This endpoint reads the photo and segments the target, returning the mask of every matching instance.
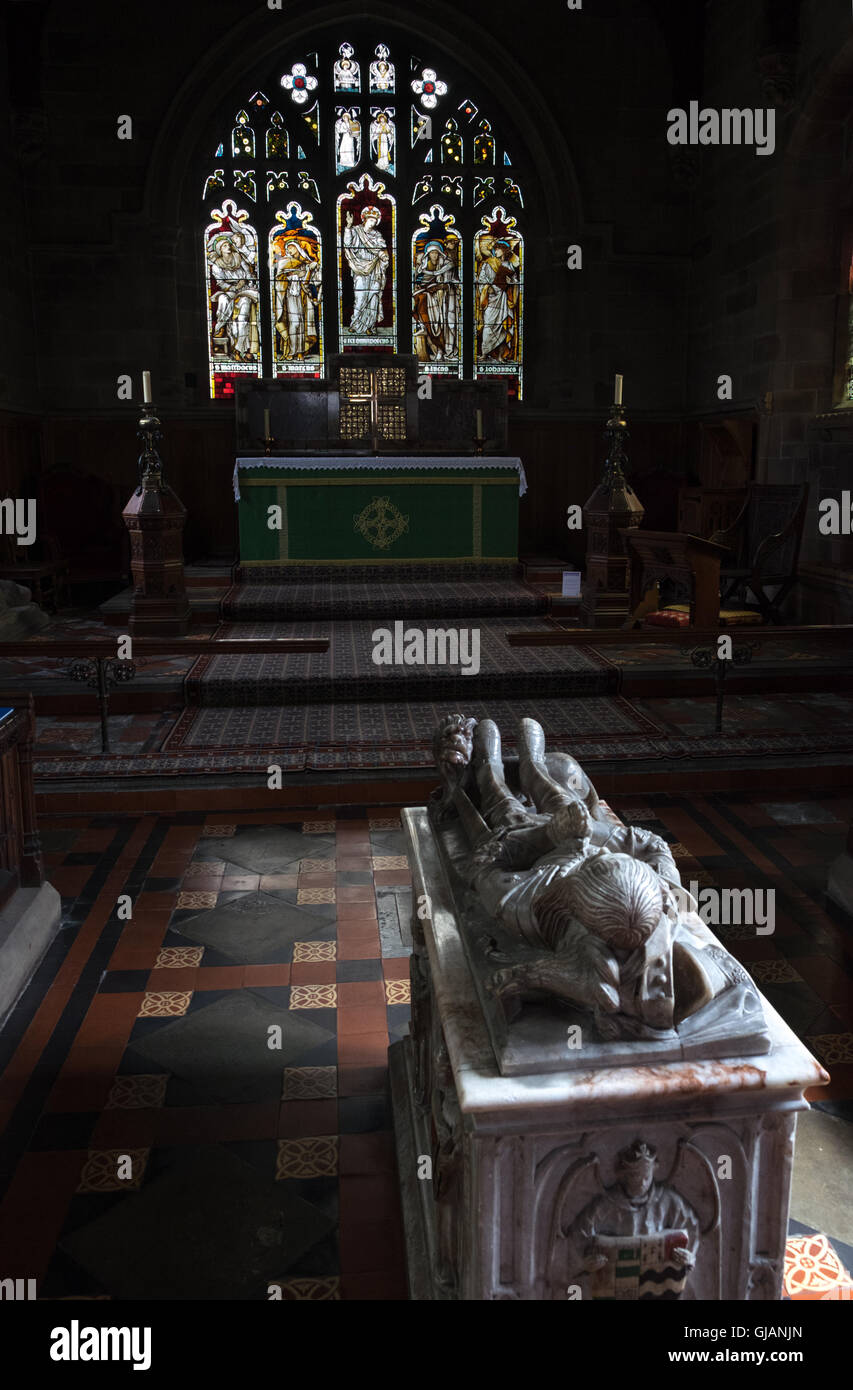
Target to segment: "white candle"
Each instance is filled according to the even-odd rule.
[[[623,380],[623,376],[619,374],[615,374],[615,386],[614,403],[617,405],[622,405]]]
[[[476,412],[477,440],[482,442],[483,438],[483,414],[481,409],[477,409]]]
[[[264,408],[264,439],[270,439],[270,412],[269,408]]]
[[[152,403],[151,382],[151,375],[150,371],[143,371],[143,399],[144,403]]]

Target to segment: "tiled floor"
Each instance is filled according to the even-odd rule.
[[[353,807],[329,813],[54,818],[41,825],[51,880],[63,895],[64,928],[0,1037],[0,1239],[4,1277],[37,1277],[40,1297],[266,1299],[273,1284],[289,1299],[401,1299],[406,1297],[402,1231],[387,1088],[387,1047],[408,1028],[409,880],[398,813]],[[776,931],[761,938],[720,927],[719,934],[755,975],[766,995],[832,1071],[832,1085],[814,1098],[845,1123],[853,1111],[853,1015],[848,926],[828,912],[821,893],[827,865],[842,846],[853,796],[805,799],[798,797],[653,797],[613,803],[626,820],[651,825],[674,845],[683,879],[776,890]]]

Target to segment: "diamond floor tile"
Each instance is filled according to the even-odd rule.
[[[298,1259],[332,1230],[336,1221],[295,1193],[288,1183],[266,1178],[221,1146],[211,1146],[183,1152],[174,1166],[96,1220],[64,1239],[62,1248],[116,1298],[126,1300],[267,1299],[267,1284],[283,1277]]]
[[[198,915],[179,922],[175,928],[181,935],[204,946],[213,948],[237,962],[245,964],[272,964],[289,959],[292,946],[296,940],[307,940],[335,919],[334,904],[313,905],[310,912],[277,897],[258,892],[247,892]]]
[[[280,1097],[284,1067],[333,1038],[335,1033],[294,1011],[280,1009],[251,990],[235,991],[133,1042],[133,1050],[191,1084],[195,1090],[223,1103],[245,1103],[275,1099]],[[268,1045],[270,1026],[281,1027],[281,1049],[271,1049]]]

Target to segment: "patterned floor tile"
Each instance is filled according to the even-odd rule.
[[[195,967],[200,965],[204,952],[204,947],[165,947],[160,949],[156,958],[154,968],[168,968],[175,969],[189,967]]]
[[[116,1075],[104,1108],[115,1109],[158,1108],[163,1106],[169,1078],[168,1073],[143,1074]]]
[[[335,1098],[337,1094],[337,1066],[318,1066],[314,1067],[285,1067],[282,1097],[285,1100],[305,1100]]]
[[[335,833],[336,823],[333,819],[328,821],[307,821],[302,823],[302,831],[306,834],[331,834]]]
[[[116,1192],[140,1188],[150,1152],[149,1148],[123,1150],[119,1149],[90,1151],[83,1167],[77,1193]]]
[[[218,951],[239,964],[276,964],[289,959],[290,948],[293,941],[311,939],[333,920],[335,915],[334,905],[308,905],[304,907],[288,903],[284,899],[259,892],[240,895],[226,902],[221,902],[213,909],[180,923],[180,934],[190,940]]]
[[[336,889],[332,886],[327,887],[302,887],[297,889],[297,904],[301,905],[308,904],[331,904],[336,902]]]
[[[824,1234],[789,1237],[786,1244],[784,1267],[784,1293],[791,1300],[809,1300],[826,1301],[853,1298],[853,1280]]]
[[[223,876],[227,862],[223,860],[207,860],[199,859],[190,861],[184,873],[184,881],[188,883],[193,877]]]
[[[835,1064],[849,1063],[853,1061],[853,1033],[846,1033],[813,1035],[805,1038],[806,1043],[816,1055],[822,1063],[831,1068]]]
[[[330,870],[333,866],[334,861],[333,858],[324,859],[310,858],[306,858],[299,861],[299,872],[302,874],[316,872],[325,872]]]
[[[748,971],[757,982],[766,984],[803,983],[803,977],[785,960],[777,959],[769,960],[756,960],[748,962]]]
[[[291,985],[289,1006],[290,1010],[325,1008],[335,1009],[337,1005],[337,989],[335,984]]]
[[[324,1278],[305,1278],[282,1281],[272,1281],[269,1287],[271,1290],[277,1288],[281,1299],[287,1301],[319,1301],[324,1300],[337,1301],[341,1299],[340,1286],[340,1279],[337,1275]],[[270,1299],[274,1302],[274,1295],[270,1293]]]
[[[394,817],[372,817],[368,819],[368,825],[370,830],[399,830],[401,826],[400,816]]]
[[[183,891],[178,894],[176,910],[185,910],[192,909],[196,910],[212,908],[216,906],[219,893],[212,891]]]
[[[167,1017],[177,1017],[185,1015],[188,1010],[192,999],[193,991],[159,991],[145,993],[137,1017],[142,1018]]]
[[[411,1003],[410,979],[386,979],[384,983],[386,1000],[387,1005],[407,1004]]]
[[[280,1098],[283,1067],[316,1059],[309,1055],[328,1042],[334,1042],[334,1015],[330,1015],[330,1028],[323,1027],[313,1018],[305,1018],[249,989],[230,991],[201,1008],[133,1042],[133,1052],[169,1071],[192,1087],[209,1104],[259,1103]],[[280,1047],[269,1048],[270,1038],[280,1042]],[[270,1033],[272,1028],[280,1029],[280,1033]]]
[[[408,869],[409,865],[406,855],[379,855],[372,857],[372,869],[377,870]]]
[[[216,825],[207,825],[201,828],[199,833],[201,838],[224,838],[234,836],[236,832],[236,825],[232,824],[220,824]]]
[[[300,1139],[287,1139],[278,1141],[277,1159],[275,1176],[277,1180],[333,1176],[338,1173],[338,1136],[325,1136]]]
[[[293,962],[313,962],[336,961],[336,942],[315,941],[317,942],[295,942],[293,948]]]
[[[221,1144],[177,1149],[164,1156],[162,1171],[129,1201],[119,1202],[63,1239],[63,1249],[115,1298],[131,1301],[153,1299],[169,1301],[266,1299],[269,1283],[306,1270],[314,1249],[323,1249],[323,1264],[315,1271],[318,1275],[335,1267],[324,1247],[337,1222],[335,1214],[304,1198],[302,1183],[271,1181],[272,1171],[265,1174]]]

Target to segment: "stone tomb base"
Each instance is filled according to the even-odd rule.
[[[0,911],[0,1026],[2,1024],[29,980],[59,929],[61,917],[61,897],[52,885],[46,882],[39,887],[18,889]]]
[[[802,1092],[827,1080],[825,1073],[766,1001],[762,1001],[771,1037],[770,1053],[724,1058],[501,1075],[462,938],[455,903],[426,810],[403,812],[413,878],[413,903],[426,893],[431,900],[432,920],[413,919],[411,1037],[391,1048],[391,1078],[412,1298],[478,1300],[653,1299],[780,1300],[797,1111],[808,1107]],[[638,1196],[626,1188],[645,1164],[654,1184]]]

